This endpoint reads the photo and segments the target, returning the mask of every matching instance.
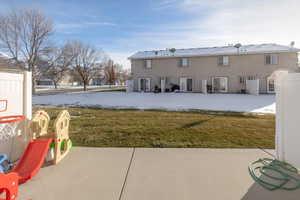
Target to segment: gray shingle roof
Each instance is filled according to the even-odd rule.
[[[148,59],[153,58],[176,57],[185,57],[202,56],[225,55],[246,54],[266,53],[287,52],[299,52],[300,50],[300,49],[294,48],[287,46],[275,44],[260,44],[258,45],[242,45],[238,50],[236,47],[232,46],[215,47],[199,48],[181,49],[177,49],[174,53],[169,50],[170,49],[162,50],[144,51],[135,53],[135,54],[129,57],[129,59]]]

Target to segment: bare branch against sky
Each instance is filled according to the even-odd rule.
[[[38,74],[37,63],[44,49],[48,48],[50,36],[53,34],[53,26],[52,19],[46,16],[42,11],[35,9],[22,9],[18,10],[13,10],[7,14],[0,15],[0,48],[6,53],[17,63],[23,63],[22,67],[32,72],[33,78],[33,92],[35,92],[34,88],[36,80]]]

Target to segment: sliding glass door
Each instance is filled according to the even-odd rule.
[[[227,93],[228,91],[228,78],[226,77],[213,77],[212,80],[212,86],[213,92],[218,93]]]

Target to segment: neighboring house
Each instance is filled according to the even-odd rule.
[[[76,70],[70,69],[65,72],[64,71],[64,75],[61,79],[58,84],[60,86],[76,86],[83,85],[82,81]],[[99,71],[99,73],[94,76],[89,82],[89,85],[93,86],[102,85],[106,82],[103,81],[103,76],[101,71]],[[44,76],[42,72],[42,75],[37,82],[38,85],[54,85],[53,81],[51,79],[45,72]]]
[[[4,68],[8,67],[8,62],[7,62],[9,58],[8,56],[0,52],[0,68]]]
[[[74,85],[75,82],[77,82],[74,77],[72,72],[70,71],[66,71],[64,74],[64,75],[58,83],[58,86],[70,86]],[[42,75],[37,81],[37,85],[42,85],[46,86],[49,85],[54,85],[54,83],[52,79],[46,75]]]
[[[242,46],[239,44],[234,46],[215,47],[207,48],[173,49],[138,52],[130,57],[131,63],[131,70],[134,83],[134,91],[153,91],[155,87],[161,88],[161,82],[165,82],[165,88],[170,89],[173,85],[177,85],[181,91],[202,92],[202,88],[209,88],[212,92],[219,93],[239,93],[246,89],[246,80],[259,80],[259,89],[260,93],[275,93],[274,81],[271,75],[276,71],[298,72],[299,68],[298,63],[298,55],[299,49],[293,47],[274,44],[246,45]],[[202,87],[203,80],[207,80],[207,86]]]
[[[40,79],[36,81],[36,85],[43,86],[50,86],[54,85],[53,81],[50,79],[44,77],[40,77],[42,78],[38,78]]]

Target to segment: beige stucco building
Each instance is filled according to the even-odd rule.
[[[153,91],[157,88],[164,90],[179,87],[179,91],[202,92],[205,88],[212,92],[221,93],[237,93],[244,92],[246,88],[246,80],[259,80],[259,93],[274,93],[274,81],[271,76],[274,72],[279,71],[298,72],[299,68],[298,61],[298,55],[299,49],[293,47],[274,44],[248,45],[237,45],[233,46],[185,49],[169,49],[163,50],[138,52],[130,57],[131,63],[131,68],[134,84],[134,91]]]

